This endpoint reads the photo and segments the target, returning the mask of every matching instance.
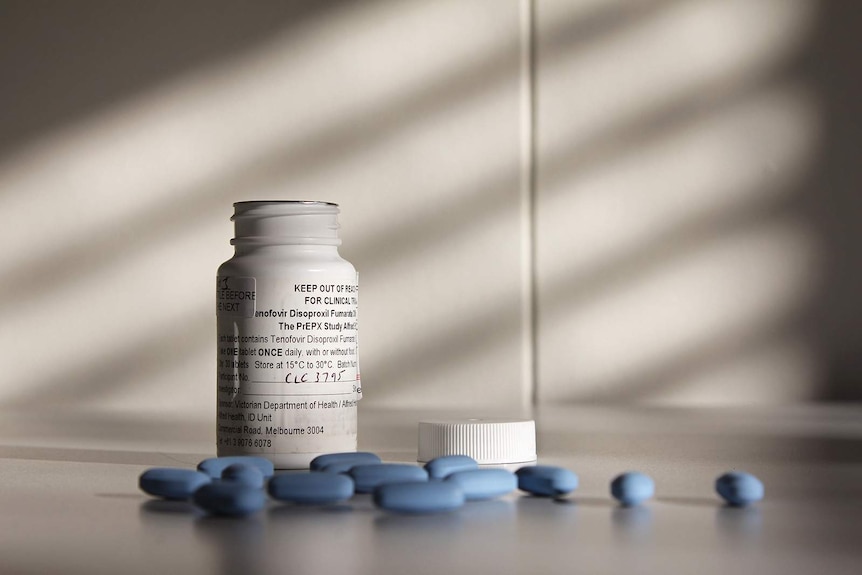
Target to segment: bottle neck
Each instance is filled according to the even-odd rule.
[[[230,241],[236,248],[237,254],[264,249],[277,248],[282,251],[291,247],[306,251],[312,248],[329,248],[323,251],[336,251],[340,243],[338,217],[339,210],[337,205],[323,202],[277,201],[254,201],[234,203],[235,212],[233,218],[236,236]]]
[[[286,257],[284,256],[318,258],[322,257],[331,258],[339,258],[338,246],[334,245],[304,244],[273,244],[259,243],[249,244],[232,242],[234,245],[234,256],[243,256],[252,255],[262,257]]]

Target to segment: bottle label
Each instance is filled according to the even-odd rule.
[[[221,276],[217,278],[216,302],[217,316],[217,441],[219,454],[316,453],[348,450],[356,442],[356,403],[362,396],[358,358],[358,278],[355,274],[314,273],[298,277],[255,277]]]

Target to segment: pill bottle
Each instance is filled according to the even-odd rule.
[[[357,423],[357,403],[362,394],[358,361],[358,277],[354,266],[339,256],[338,206],[332,203],[305,201],[249,201],[234,203],[234,256],[218,268],[216,291],[217,335],[217,455],[260,455],[268,458],[280,469],[306,468],[311,460],[322,453],[356,451]]]

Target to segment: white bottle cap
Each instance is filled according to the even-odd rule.
[[[537,459],[536,448],[535,421],[530,420],[487,419],[467,419],[463,420],[443,420],[423,421],[419,423],[418,462],[426,462],[439,456],[450,455],[466,455],[472,457],[481,465],[501,465],[533,462]]]

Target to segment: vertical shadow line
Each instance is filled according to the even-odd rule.
[[[521,226],[522,266],[521,270],[522,296],[521,300],[522,358],[523,363],[521,380],[523,386],[522,407],[531,408],[537,404],[537,318],[536,283],[537,279],[535,258],[536,252],[536,140],[536,51],[535,0],[520,0],[520,122],[521,194]]]

